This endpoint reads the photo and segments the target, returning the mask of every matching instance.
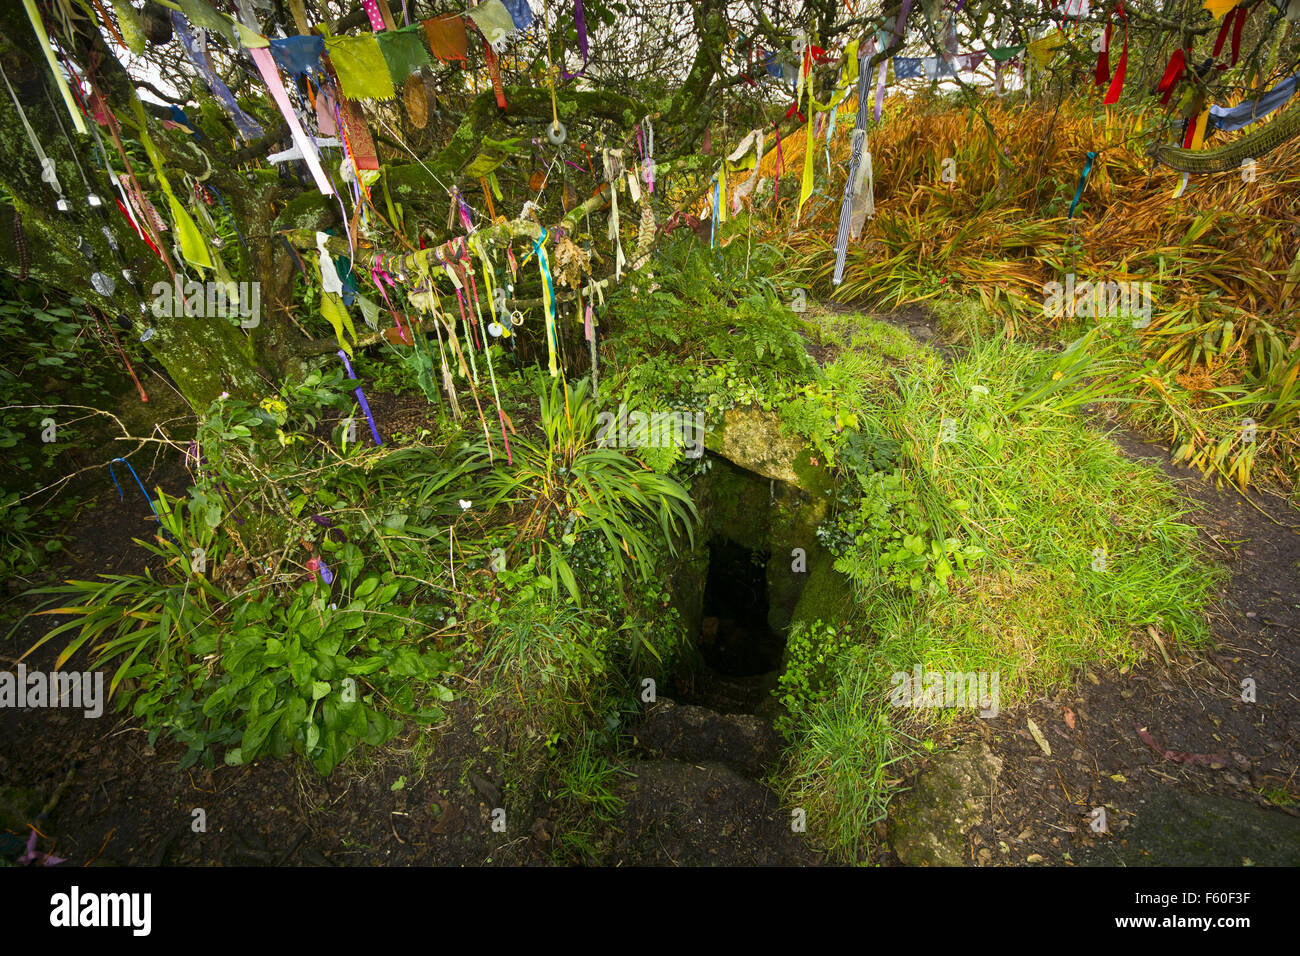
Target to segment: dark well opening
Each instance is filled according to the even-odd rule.
[[[729,538],[715,537],[709,542],[709,563],[702,604],[702,617],[699,649],[706,663],[715,670],[725,675],[737,677],[765,674],[780,667],[785,638],[769,627],[766,565],[769,554],[742,546]]]

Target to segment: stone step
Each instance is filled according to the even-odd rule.
[[[633,733],[635,750],[646,755],[692,762],[709,761],[721,763],[748,777],[757,778],[776,760],[780,752],[780,740],[768,721],[751,714],[724,714],[709,708],[662,699],[647,712]]]
[[[782,807],[775,793],[722,763],[669,760],[632,761],[626,768],[632,776],[617,784],[618,795],[625,803],[615,826],[602,834],[600,860],[606,866],[809,866],[824,862],[806,833],[794,831],[791,811]]]
[[[695,679],[688,693],[682,695],[684,701],[706,707],[721,713],[736,714],[759,714],[769,718],[775,714],[775,699],[772,694],[777,685],[777,673],[735,677],[723,674],[706,666]]]

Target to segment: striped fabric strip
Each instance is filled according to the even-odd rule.
[[[869,71],[864,67],[859,71],[858,94],[858,107],[852,139],[852,150],[845,187],[836,242],[836,264],[833,282],[837,286],[842,282],[853,207],[853,186],[856,179],[866,137],[865,133],[870,106],[868,101]],[[863,60],[869,60],[875,44],[873,40],[862,53]]]

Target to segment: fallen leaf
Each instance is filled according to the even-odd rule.
[[[1067,726],[1070,730],[1074,730],[1076,726],[1076,715],[1068,706],[1064,710],[1064,719]]]
[[[1043,858],[1041,854],[1034,853],[1036,854],[1030,854],[1027,858],[1027,863],[1038,863],[1042,862]]]
[[[1027,723],[1030,733],[1045,755],[1051,756],[1051,749],[1046,739],[1038,727],[1032,719],[1027,719]]]
[[[1117,773],[1111,775],[1110,778],[1113,781],[1119,783],[1126,783],[1126,777],[1122,774]]]
[[[1148,625],[1147,630],[1149,635],[1153,640],[1157,646],[1164,661],[1167,667],[1171,665],[1171,661],[1165,647],[1154,626]]]
[[[1165,749],[1159,746],[1147,729],[1139,726],[1136,730],[1139,737],[1142,741],[1155,750],[1166,760],[1194,765],[1206,766],[1211,769],[1225,769],[1229,764],[1229,759],[1219,754],[1180,752]]]

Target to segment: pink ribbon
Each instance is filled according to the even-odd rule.
[[[363,0],[363,6],[369,18],[373,31],[378,32],[382,31],[386,29],[386,25],[380,13],[376,0]]]
[[[395,287],[396,283],[382,267],[382,257],[377,257],[371,271],[371,276],[390,311],[393,315],[402,342],[407,345],[413,345],[412,340],[402,323],[399,315],[389,299],[384,287],[385,280],[389,285]]]
[[[247,48],[276,103],[288,123],[294,142],[302,153],[320,192],[324,195],[333,195],[334,191],[320,164],[314,142],[305,133],[290,102],[269,48]]]

